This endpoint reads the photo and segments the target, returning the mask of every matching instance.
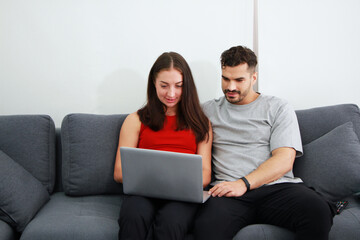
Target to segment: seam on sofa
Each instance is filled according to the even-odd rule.
[[[71,120],[72,122],[71,117],[73,116],[72,114],[68,116],[67,121],[67,132],[68,140],[67,138],[68,146],[68,173],[67,177],[68,189],[68,193],[71,194],[72,192],[72,190],[70,182],[71,176],[70,178],[72,167],[73,162],[71,156],[72,156],[71,151],[72,142],[71,141]]]
[[[66,140],[67,144],[67,174],[66,174],[67,190],[68,194],[70,191],[69,186],[70,172],[71,166],[70,168],[71,162],[70,155],[70,129],[69,131],[70,125],[70,115],[68,115],[66,121],[66,132],[67,136]]]
[[[48,186],[49,194],[51,194],[53,189],[51,187],[51,182],[52,184],[51,177],[51,168],[52,166],[51,167],[50,151],[51,153],[50,148],[51,135],[50,132],[50,125],[51,127],[50,117],[46,117],[48,118],[48,141],[47,143],[48,147],[47,151],[48,150],[47,154],[48,160],[47,158],[48,162]]]
[[[352,215],[353,216],[356,221],[357,219],[357,221],[360,225],[360,220],[357,215],[356,216],[353,212],[349,211],[350,215]]]
[[[263,226],[259,227],[261,228],[261,232],[263,233],[263,239],[266,240],[268,239]]]
[[[353,120],[357,118],[360,118],[360,110],[358,105],[354,104],[348,104],[351,106],[355,109],[354,114],[355,114],[354,119],[353,119],[350,120],[353,122],[354,126],[354,130],[360,141],[360,137],[359,135],[360,133],[357,132],[358,126],[356,123],[357,123],[357,122]]]
[[[5,215],[13,222],[13,226],[16,226],[17,225],[17,221],[13,218],[12,217],[11,215],[6,212],[3,208],[0,208],[0,211]]]
[[[61,132],[65,134],[61,134],[61,141],[64,143],[62,144],[63,150],[63,157],[62,170],[64,170],[63,166],[65,165],[67,167],[66,171],[62,171],[62,178],[64,191],[67,192],[69,191],[69,185],[68,181],[70,173],[69,174],[70,169],[69,165],[70,165],[70,157],[69,151],[70,153],[69,140],[69,136],[68,132],[69,124],[69,119],[70,115],[66,115],[68,116],[65,116],[64,121],[61,128]]]

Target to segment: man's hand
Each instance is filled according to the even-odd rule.
[[[242,180],[238,180],[236,181],[228,182],[224,182],[217,184],[212,188],[209,190],[209,194],[213,196],[214,197],[223,197],[221,196],[230,197],[239,197],[243,195],[247,190],[247,188],[245,184]]]

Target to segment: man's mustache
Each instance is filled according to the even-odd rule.
[[[225,94],[229,92],[232,93],[236,93],[240,94],[240,91],[234,90],[225,89],[224,92]]]

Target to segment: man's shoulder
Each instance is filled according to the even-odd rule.
[[[261,94],[262,101],[261,99],[262,105],[265,105],[266,108],[270,110],[271,109],[276,111],[277,110],[281,108],[284,108],[291,107],[288,101],[287,100],[276,96],[268,95]]]
[[[209,100],[205,102],[202,104],[202,108],[205,109],[211,108],[222,105],[224,101],[224,97],[219,97],[221,98],[213,99]]]
[[[288,101],[282,98],[275,96],[263,94],[261,94],[262,97],[264,101],[272,104],[287,104],[288,102]]]
[[[261,109],[265,110],[266,108],[269,115],[273,119],[275,119],[281,116],[284,117],[290,117],[290,118],[294,115],[295,111],[292,105],[285,99],[273,96],[269,96],[263,95],[263,100],[264,104],[263,104]]]

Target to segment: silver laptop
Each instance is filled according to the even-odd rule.
[[[205,202],[209,197],[207,191],[203,191],[202,168],[202,158],[200,155],[162,151],[136,148],[120,147],[123,181],[123,190],[125,194],[133,195],[137,195],[155,198],[201,203]]]

